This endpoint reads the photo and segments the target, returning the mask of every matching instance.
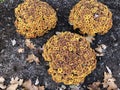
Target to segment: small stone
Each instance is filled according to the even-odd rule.
[[[7,26],[9,27],[10,25],[8,22]]]
[[[61,86],[62,89],[66,89],[66,86],[64,85]]]
[[[115,43],[114,46],[117,47],[118,45],[118,43]]]
[[[37,77],[35,84],[36,85],[40,84],[39,83],[39,81]]]
[[[11,40],[13,47],[16,43],[16,40],[14,39],[12,40]]]
[[[0,67],[4,65],[0,64]]]
[[[120,62],[119,65],[120,67]]]
[[[108,66],[106,66],[106,68],[108,72],[108,73],[112,75],[112,72]]]
[[[45,87],[47,88],[48,87],[48,83],[46,81],[45,83]]]
[[[56,35],[60,34],[60,32],[56,32]]]
[[[9,17],[8,16],[8,20],[11,20],[13,18]]]
[[[59,88],[59,90],[64,90],[61,88]]]
[[[100,16],[97,14],[95,14],[94,17],[97,18]]]
[[[114,35],[112,34],[111,36],[114,41],[116,41],[116,39]]]
[[[5,30],[5,28],[2,28],[2,30]]]

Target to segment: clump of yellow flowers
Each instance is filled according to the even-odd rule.
[[[79,84],[79,83],[84,81],[85,77],[93,71],[96,67],[96,56],[94,50],[90,47],[90,43],[83,37],[77,34],[76,34],[66,31],[67,32],[62,32],[58,34],[51,37],[43,47],[43,54],[42,54],[45,60],[49,62],[49,64],[50,68],[49,68],[48,72],[52,77],[52,78],[54,81],[59,83],[62,82],[67,85],[74,84]]]
[[[78,29],[77,28],[81,30],[79,31],[83,34],[87,34],[93,36],[97,33],[102,35],[103,34],[107,33],[108,31],[112,26],[112,14],[110,10],[109,10],[107,6],[99,2],[96,1],[98,0],[82,0],[76,4],[73,8],[70,13],[69,20],[70,24],[73,25],[74,29]]]
[[[48,32],[48,30],[49,30],[55,27],[56,25],[57,19],[55,10],[48,4],[45,2],[44,2],[37,0],[26,0],[21,4],[17,6],[19,7],[15,8],[15,14],[16,18],[15,25],[17,29],[17,32],[22,35],[26,37],[27,38],[36,38],[37,36],[41,36]]]

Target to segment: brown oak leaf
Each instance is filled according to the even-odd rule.
[[[21,86],[23,82],[23,79],[19,79],[18,77],[14,77],[16,78],[11,78],[10,85],[9,84],[6,90],[16,90],[19,84],[19,86]]]
[[[31,49],[36,49],[34,44],[29,40],[31,39],[26,39],[25,42],[26,46]]]
[[[103,84],[103,88],[107,88],[107,90],[118,90],[118,88],[116,84],[115,83],[116,79],[115,81],[115,78],[113,78],[112,74],[104,72],[104,82],[101,84]]]
[[[99,87],[101,83],[98,81],[99,82],[94,82],[87,87],[89,90],[100,90],[100,87]]]
[[[39,64],[39,62],[40,62],[38,57],[37,57],[33,54],[28,55],[28,58],[25,60],[28,61],[30,63],[34,61],[37,63],[35,64]]]
[[[23,88],[24,86],[25,90],[45,90],[44,86],[37,86],[33,85],[31,80],[28,80],[23,83]]]

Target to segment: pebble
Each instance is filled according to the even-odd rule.
[[[2,28],[2,30],[5,30],[5,28]]]
[[[101,44],[102,49],[106,50],[105,49],[108,47],[104,44]]]
[[[60,34],[60,32],[56,32],[56,35]]]
[[[114,34],[110,35],[113,39],[115,42],[116,40],[116,39],[114,35],[112,35]]]
[[[12,40],[11,40],[13,47],[16,43],[16,40],[14,39]]]
[[[120,62],[119,65],[120,67]]]
[[[107,65],[106,68],[108,72],[108,73],[112,75],[112,71],[111,70]]]
[[[118,43],[115,43],[114,46],[117,47],[118,45]]]
[[[0,67],[4,65],[0,64]]]
[[[95,14],[94,17],[97,18],[100,16],[97,14]]]
[[[66,89],[66,86],[64,85],[61,86],[62,89]]]
[[[8,20],[11,20],[13,18],[9,17],[8,16]]]
[[[11,26],[9,23],[5,26],[9,26],[7,27]]]
[[[79,90],[79,86],[75,85],[70,85],[71,90]]]
[[[35,85],[38,85],[39,83],[38,77],[35,82]]]

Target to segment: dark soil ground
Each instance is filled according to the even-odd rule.
[[[40,64],[38,65],[37,66],[35,62],[31,63],[26,62],[27,55],[31,53],[32,51],[28,48],[26,47],[24,42],[25,38],[16,33],[16,29],[14,25],[15,17],[14,13],[14,9],[16,6],[22,2],[19,0],[6,0],[5,2],[0,4],[0,76],[2,76],[7,79],[6,80],[6,84],[9,83],[10,78],[18,76],[19,78],[23,78],[24,80],[31,79],[34,84],[35,81],[37,77],[41,83],[38,84],[46,86],[46,90],[57,90],[58,87],[61,87],[62,83],[58,84],[53,81],[50,75],[48,75],[47,70],[49,67],[47,62],[45,62],[41,54],[41,52],[34,51],[35,55],[39,57],[40,61]],[[93,48],[97,47],[97,45],[102,44],[104,44],[108,46],[104,56],[102,57],[97,57],[98,62],[97,63],[97,67],[91,74],[86,77],[85,82],[81,85],[79,86],[81,90],[86,90],[87,85],[92,83],[98,80],[102,81],[103,79],[103,75],[104,71],[107,71],[105,66],[107,66],[111,69],[113,73],[113,77],[116,79],[116,83],[120,89],[120,0],[97,0],[105,4],[109,7],[113,14],[113,26],[111,30],[106,34],[104,35],[96,35],[95,40],[92,44]],[[69,31],[74,32],[72,26],[68,23],[68,19],[69,13],[72,8],[79,0],[42,0],[47,2],[57,11],[58,21],[56,28],[50,31],[42,37],[39,37],[31,40],[36,46],[37,47],[42,47],[49,38],[57,31],[61,32],[62,31]],[[21,54],[17,52],[18,48],[25,48],[25,52]],[[11,40],[15,40],[16,43],[13,47]],[[65,86],[68,88],[65,90],[71,90],[69,86]],[[20,87],[19,90],[21,90]]]

